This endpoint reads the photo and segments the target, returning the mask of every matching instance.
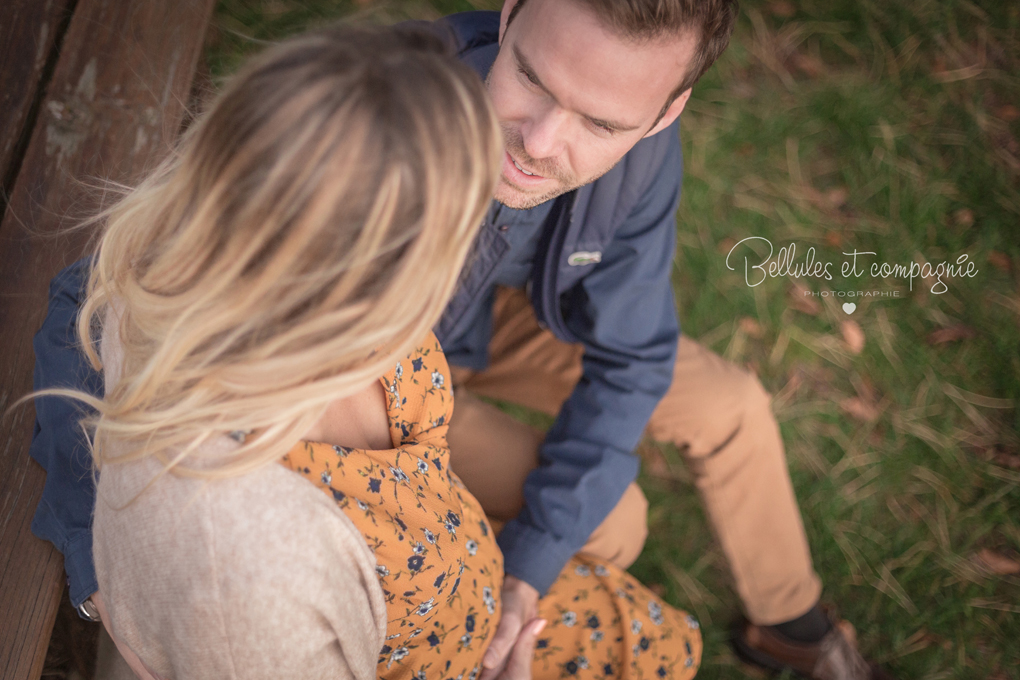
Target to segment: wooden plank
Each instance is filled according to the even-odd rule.
[[[34,358],[30,341],[45,315],[49,279],[60,269],[80,257],[90,234],[83,232],[58,235],[74,217],[96,205],[96,192],[84,190],[79,182],[103,178],[130,183],[162,157],[179,129],[214,2],[209,0],[78,0],[21,166],[0,231],[0,413],[30,389]],[[30,535],[29,526],[42,490],[45,473],[27,456],[34,417],[31,407],[23,407],[0,424],[0,678],[39,678],[63,580],[62,561],[54,548]]]
[[[22,141],[31,130],[26,130],[33,116],[33,106],[38,100],[51,59],[55,56],[55,48],[63,34],[75,0],[5,0],[0,7],[0,186],[5,192],[0,198],[1,205],[12,186],[20,160]]]

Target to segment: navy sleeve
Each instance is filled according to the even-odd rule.
[[[86,411],[82,405],[61,397],[41,397],[35,399],[36,423],[30,454],[47,472],[44,490],[32,524],[32,531],[37,536],[52,543],[64,556],[72,604],[76,607],[98,589],[92,553],[91,522],[95,498],[95,485],[92,473],[91,453],[80,422]],[[33,342],[36,359],[34,374],[34,389],[69,387],[103,397],[103,382],[101,374],[93,370],[80,349],[75,330],[79,307],[89,270],[89,259],[82,259],[59,273],[51,283],[48,314]]]
[[[564,295],[564,319],[572,335],[585,346],[582,377],[548,433],[540,453],[540,466],[529,475],[524,487],[525,507],[521,514],[506,525],[497,540],[504,553],[506,573],[526,581],[544,595],[569,559],[583,546],[637,476],[640,461],[633,452],[652,413],[671,383],[679,333],[671,280],[676,238],[675,216],[680,196],[682,161],[678,137],[671,143],[662,165],[592,271]],[[663,133],[677,135],[675,126]]]

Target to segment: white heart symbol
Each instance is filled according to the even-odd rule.
[[[856,303],[845,303],[841,306],[846,314],[852,314],[856,309]]]

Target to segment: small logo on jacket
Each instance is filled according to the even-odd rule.
[[[578,251],[570,255],[567,261],[570,266],[581,266],[601,262],[602,257],[602,253],[597,251],[592,252],[584,251]]]

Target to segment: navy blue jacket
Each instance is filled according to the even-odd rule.
[[[680,193],[682,162],[676,123],[637,144],[614,168],[593,183],[557,198],[547,219],[532,270],[531,297],[539,322],[563,341],[584,344],[583,376],[547,435],[541,450],[541,466],[526,478],[524,512],[505,526],[498,540],[505,557],[506,572],[528,582],[544,593],[570,558],[615,505],[639,469],[633,451],[652,412],[670,384],[679,333],[670,279],[675,247],[675,215]],[[47,482],[32,529],[63,552],[75,606],[96,590],[88,520],[95,490],[83,464],[88,456],[69,406],[48,397],[37,401],[38,421],[31,454],[48,470]],[[510,244],[493,224],[481,231],[470,267],[436,329],[440,341],[467,338],[473,350],[452,359],[482,369],[490,335],[492,279]],[[52,283],[49,313],[36,339],[36,389],[69,382],[98,395],[102,383],[90,372],[73,344],[73,327],[86,269],[80,261],[60,274]],[[499,16],[496,12],[468,12],[441,20],[452,31],[459,57],[485,77],[496,56]]]
[[[544,593],[567,561],[583,545],[636,477],[639,462],[633,451],[652,412],[671,382],[679,331],[671,283],[682,166],[677,122],[639,143],[615,167],[593,183],[558,198],[546,222],[532,270],[531,298],[538,320],[564,342],[584,344],[583,375],[547,435],[540,453],[541,466],[525,480],[525,510],[504,527],[497,541],[504,553],[506,572],[528,582]],[[451,301],[436,331],[440,340],[468,335],[477,344],[473,357],[484,357],[489,337],[485,306],[499,260],[507,253],[507,241],[495,225],[486,225],[479,239],[479,251],[462,286]],[[470,12],[446,18],[458,40],[461,58],[485,77],[496,56],[499,18],[495,12]]]

